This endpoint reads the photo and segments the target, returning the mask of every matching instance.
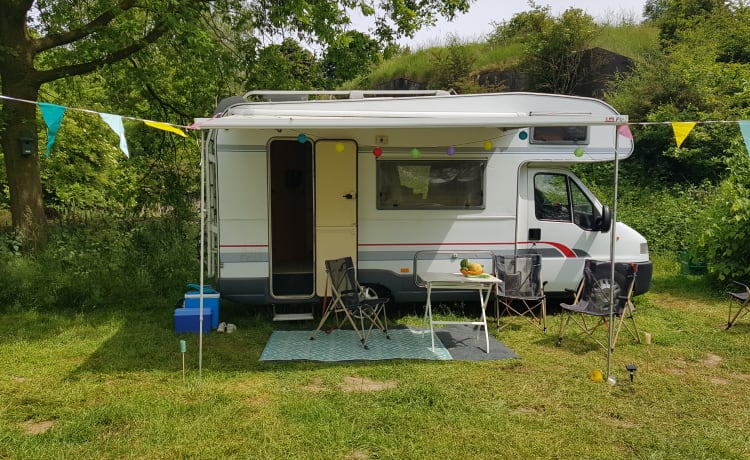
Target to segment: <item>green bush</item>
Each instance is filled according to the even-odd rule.
[[[628,173],[626,164],[618,186],[618,220],[626,223],[642,234],[648,240],[650,252],[655,255],[675,255],[683,251],[689,252],[692,262],[706,263],[710,277],[719,282],[729,279],[750,280],[750,248],[747,244],[750,231],[750,164],[747,154],[744,150],[727,160],[728,177],[717,186],[705,182],[699,185],[673,184],[660,188],[655,185],[644,185],[644,181],[635,179]],[[611,164],[577,166],[576,171],[603,202],[611,206],[613,193],[613,173]]]
[[[668,189],[642,188],[622,191],[618,218],[630,225],[646,237],[651,252],[661,254],[675,253],[694,248],[698,235],[699,228],[697,222],[699,216],[713,192],[713,187],[707,184],[701,186],[685,185],[677,184]]]
[[[731,174],[718,188],[716,193],[697,219],[697,226],[700,230],[698,237],[694,244],[694,251],[702,256],[708,264],[709,272],[720,281],[733,278],[747,281],[750,277],[750,247],[747,243],[750,235],[750,179],[750,163],[746,155],[739,155],[728,164]]]
[[[627,170],[630,165],[623,164],[618,185],[617,219],[627,224],[643,235],[647,240],[651,254],[675,254],[682,250],[694,250],[699,237],[699,217],[715,192],[715,188],[707,183],[698,186],[678,184],[660,188],[658,184],[646,185],[641,181],[632,179]],[[614,186],[613,181],[614,173],[612,164],[578,165],[574,170],[603,203],[612,207]]]
[[[196,225],[172,219],[142,221],[104,220],[83,225],[59,225],[51,227],[49,246],[42,252],[31,256],[17,256],[7,252],[0,252],[0,310],[57,309],[71,309],[82,311],[133,304],[132,299],[141,299],[144,308],[151,308],[158,304],[172,304],[181,296],[187,283],[194,282],[199,274],[199,268],[195,240],[198,230]]]

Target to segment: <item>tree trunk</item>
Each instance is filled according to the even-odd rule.
[[[4,99],[0,113],[0,145],[3,153],[10,196],[10,203],[13,228],[18,231],[22,239],[24,251],[31,251],[45,247],[47,240],[47,221],[44,213],[38,149],[38,128],[36,118],[36,102],[42,82],[34,66],[36,49],[29,45],[29,36],[26,26],[26,14],[31,5],[28,1],[22,2],[4,2],[5,9],[0,20],[0,42],[4,46],[0,57],[0,77],[3,95],[28,101],[22,102]],[[32,146],[31,155],[24,154],[21,147],[22,139],[26,146]]]
[[[10,196],[10,202],[13,228],[20,233],[26,252],[43,248],[47,241],[47,223],[43,206],[38,145],[38,132],[36,118],[36,104],[12,101],[5,99],[0,114],[0,124],[3,128],[0,135]],[[14,82],[10,72],[3,72],[2,89],[4,95],[36,102],[39,87],[24,80]],[[33,147],[31,156],[22,152],[22,140]]]

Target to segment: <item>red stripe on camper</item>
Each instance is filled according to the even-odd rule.
[[[371,247],[394,246],[435,246],[439,247],[446,246],[486,246],[509,245],[514,243],[496,242],[452,242],[448,243],[444,242],[439,243],[361,243],[357,245],[363,247]]]
[[[572,249],[561,243],[545,241],[541,243],[541,241],[536,244],[546,244],[551,246],[558,250],[562,253],[564,257],[569,258],[576,258],[578,257]],[[529,242],[525,244],[530,244]]]
[[[512,245],[515,243],[505,242],[453,242],[447,243],[444,242],[440,243],[362,243],[357,245],[360,247],[393,247],[416,246],[421,247],[425,246],[434,247],[473,246],[491,246]],[[518,242],[518,244],[526,245],[541,244],[548,245],[556,249],[566,258],[578,258],[577,254],[569,247],[561,243],[549,241],[540,241],[538,242]]]
[[[223,244],[219,246],[222,248],[237,248],[254,247],[263,248],[269,246],[266,244]]]

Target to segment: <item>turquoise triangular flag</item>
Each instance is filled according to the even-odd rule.
[[[118,115],[106,113],[99,113],[102,118],[119,137],[119,145],[125,156],[129,158],[129,153],[123,127],[122,117]]]
[[[40,102],[39,104],[42,115],[48,129],[48,138],[46,150],[46,156],[48,157],[60,126],[65,112],[65,107],[53,104]]]
[[[744,141],[748,154],[750,154],[750,120],[743,120],[738,122]]]

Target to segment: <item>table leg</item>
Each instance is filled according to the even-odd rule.
[[[433,353],[435,350],[435,341],[433,325],[433,320],[431,308],[431,290],[432,286],[429,282],[427,285],[426,314],[428,315],[430,329],[431,343]]]
[[[491,287],[488,287],[486,294],[483,294],[481,287],[479,290],[480,301],[481,307],[481,319],[484,324],[484,328],[486,347],[486,353],[489,353],[489,337],[487,323],[486,313],[486,309],[489,299],[491,291]]]

